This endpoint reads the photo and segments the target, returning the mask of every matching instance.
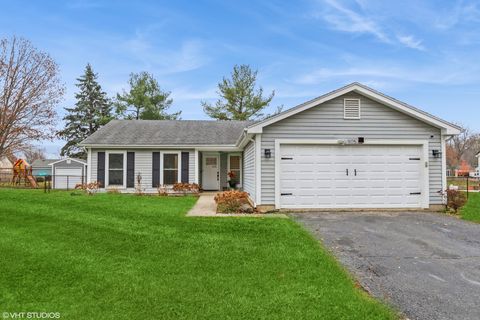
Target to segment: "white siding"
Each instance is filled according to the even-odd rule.
[[[163,151],[160,149],[139,149],[135,150],[125,150],[131,152],[135,152],[135,185],[137,185],[137,175],[141,173],[142,179],[142,188],[147,192],[153,193],[157,191],[156,188],[152,188],[152,152]],[[98,157],[97,153],[105,150],[96,149],[92,149],[91,156],[91,166],[87,169],[91,171],[91,180],[96,182],[97,178],[97,161]],[[195,174],[194,173],[195,163],[195,159],[194,150],[180,150],[185,152],[189,152],[189,182],[193,183]]]
[[[249,194],[251,199],[255,202],[256,193],[255,190],[255,145],[253,142],[249,142],[246,146],[244,150],[243,171],[243,189]]]
[[[190,150],[189,153],[189,183],[194,183],[195,181],[195,152],[194,150]]]
[[[324,103],[318,106],[292,116],[264,128],[262,136],[262,150],[271,148],[272,156],[269,160],[262,156],[261,204],[275,204],[275,181],[274,177],[275,163],[275,139],[342,139],[355,138],[360,136],[366,139],[378,139],[429,140],[429,168],[430,204],[442,204],[442,196],[438,193],[442,188],[442,159],[432,157],[432,149],[441,150],[441,130],[402,113],[355,93],[350,93]],[[350,120],[344,119],[344,98],[361,98],[361,120]]]

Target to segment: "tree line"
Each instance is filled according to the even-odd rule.
[[[65,107],[64,128],[56,131],[57,115],[55,107],[63,101],[66,86],[60,79],[60,70],[55,61],[46,53],[34,47],[31,42],[23,38],[12,37],[0,40],[0,156],[22,153],[37,158],[42,158],[42,152],[32,144],[39,141],[60,138],[66,141],[60,152],[62,156],[86,158],[85,150],[77,144],[113,119],[162,120],[175,120],[181,118],[181,111],[169,113],[173,103],[170,92],[163,89],[153,75],[145,71],[131,74],[128,81],[128,88],[110,98],[103,90],[91,65],[87,64],[84,72],[77,80],[77,89],[74,105]],[[247,65],[235,65],[229,77],[223,77],[218,86],[218,100],[213,104],[201,100],[204,112],[212,119],[221,120],[255,120],[269,116],[264,112],[274,97],[275,91],[265,95],[262,87],[257,85],[258,71]],[[276,113],[282,108],[278,107]]]

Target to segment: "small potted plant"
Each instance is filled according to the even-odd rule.
[[[231,172],[228,172],[229,181],[228,181],[230,188],[235,189],[238,182],[237,179],[236,175],[233,171],[229,171]]]

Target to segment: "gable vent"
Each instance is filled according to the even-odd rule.
[[[344,99],[344,119],[360,119],[360,99]]]

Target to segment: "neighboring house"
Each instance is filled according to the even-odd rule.
[[[473,174],[477,177],[480,177],[480,152],[475,155],[475,156],[477,159],[477,167],[475,169],[475,174]]]
[[[13,163],[6,157],[0,157],[0,182],[9,182],[12,180],[13,174]]]
[[[52,174],[52,167],[49,165],[52,163],[59,160],[60,159],[38,159],[33,161],[31,165],[32,167],[32,175],[36,177],[40,176],[44,177],[45,176],[51,176]]]
[[[63,159],[51,159],[35,160],[32,164],[32,175],[36,178],[51,176],[52,178],[52,187],[56,189],[73,189],[77,184],[86,182],[86,162],[82,160],[73,158],[67,158]]]
[[[177,182],[199,183],[205,190],[221,190],[227,188],[227,172],[234,169],[240,176],[240,187],[248,193],[252,202],[260,209],[371,208],[421,208],[438,207],[443,204],[442,190],[446,189],[446,171],[445,140],[461,131],[458,127],[358,83],[353,83],[256,123],[235,121],[165,121],[113,120],[81,143],[88,151],[87,181],[98,181],[107,188],[113,187],[132,193],[136,184],[136,176],[141,175],[141,187],[147,192],[155,192],[158,185],[171,185]]]

